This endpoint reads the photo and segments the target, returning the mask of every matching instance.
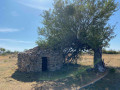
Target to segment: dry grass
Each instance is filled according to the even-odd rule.
[[[18,81],[12,78],[11,77],[13,73],[14,73],[17,68],[16,62],[17,64],[17,58],[13,57],[12,59],[11,56],[12,55],[8,55],[6,56],[0,56],[0,90],[29,90],[33,87],[30,85],[36,84],[36,82],[26,83]]]
[[[20,81],[16,79],[12,78],[12,76],[15,72],[17,68],[17,59],[16,57],[12,57],[12,59],[10,55],[6,55],[8,56],[0,56],[0,90],[30,90],[37,85],[38,85],[38,82],[36,81],[26,82]],[[117,55],[103,55],[103,58],[107,66],[112,67],[120,67],[120,54],[115,54]],[[93,64],[93,56],[88,55],[84,55],[83,54],[82,59],[78,60],[78,64],[79,63],[85,66],[92,66]],[[71,85],[75,86],[74,85],[76,82],[79,86],[78,82],[79,84],[80,81],[77,82],[73,80],[72,82],[68,81],[60,81],[61,83],[61,87],[65,86],[66,88],[66,86],[69,87]],[[39,84],[41,87],[44,83],[44,81],[40,81]],[[82,76],[80,77],[85,76],[87,77],[88,75],[89,76],[87,73],[83,73],[85,74],[81,74]],[[87,79],[86,77],[84,80],[84,77],[82,78],[81,78],[81,82],[82,82],[86,79]],[[50,82],[48,83],[50,83],[54,82],[52,81]],[[92,78],[92,74],[90,74],[91,76]],[[71,81],[71,78],[67,78],[70,79]],[[22,78],[24,78],[23,76]],[[65,78],[64,80],[66,80]],[[66,89],[68,89],[67,87]],[[91,77],[88,77],[89,78]],[[62,85],[63,84],[65,85]]]
[[[106,66],[111,67],[120,67],[120,54],[104,54],[102,58],[103,58],[106,65]],[[81,59],[79,59],[78,63],[82,65],[89,66],[87,65],[92,66],[93,66],[93,56],[92,55],[88,55],[86,54],[82,56]]]

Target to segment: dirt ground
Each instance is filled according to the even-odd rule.
[[[17,68],[17,60],[16,56],[12,55],[13,56],[9,55],[7,56],[0,56],[0,90],[30,90],[31,89],[33,84],[36,84],[36,82],[28,83],[21,82],[16,80],[12,78],[11,77],[13,73],[14,73]]]
[[[0,56],[0,90],[33,90],[35,89],[34,86],[35,88],[37,84],[39,86],[37,87],[41,87],[36,89],[37,90],[48,90],[46,89],[42,89],[41,85],[42,86],[43,84],[44,86],[46,82],[49,82],[50,85],[52,85],[51,83],[54,83],[54,81],[43,81],[39,82],[35,81],[28,82],[24,82],[24,80],[22,81],[16,79],[11,76],[16,72],[17,68],[17,56],[15,55],[9,55],[5,56]],[[110,67],[120,67],[120,54],[115,54],[117,55],[112,54],[114,55],[103,55],[103,59],[104,59],[106,65]],[[79,63],[82,65],[87,66],[91,65],[89,66],[93,65],[93,60],[92,62],[93,56],[89,55],[83,55],[81,59],[78,60],[78,64]],[[56,84],[53,85],[61,85],[59,86],[61,87],[65,86],[63,82],[63,85],[62,83],[58,84],[60,83]],[[73,90],[77,90],[74,88],[70,88]],[[68,90],[68,88],[65,89]],[[66,80],[65,78],[64,80]],[[72,86],[74,87],[74,85]]]

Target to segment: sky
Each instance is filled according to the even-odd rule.
[[[12,51],[24,51],[25,49],[29,49],[34,47],[38,45],[35,43],[38,38],[38,32],[37,34],[38,28],[38,27],[42,27],[42,17],[39,15],[43,13],[43,10],[47,10],[52,7],[53,0],[0,0],[0,47],[5,48]],[[120,15],[120,10],[114,13],[114,14],[110,19],[109,23],[112,25],[116,24],[115,33],[117,36],[113,39],[110,42],[110,46],[107,48],[105,49],[112,50],[120,50]],[[115,0],[116,2],[120,2],[119,0]]]

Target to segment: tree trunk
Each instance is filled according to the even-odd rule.
[[[97,48],[99,49],[95,49],[94,52],[94,69],[98,71],[99,72],[104,72],[105,70],[105,65],[103,60],[102,62],[102,48]]]

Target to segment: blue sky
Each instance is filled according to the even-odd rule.
[[[19,51],[23,51],[25,49],[29,49],[34,47],[38,45],[34,44],[38,37],[37,31],[38,26],[42,26],[42,17],[41,19],[40,14],[42,14],[43,10],[47,10],[52,7],[53,0],[1,0],[0,5],[0,47],[2,47],[8,49],[12,51],[16,50]],[[112,39],[110,43],[110,47],[106,49],[109,49],[120,50],[120,15],[120,10],[119,10],[112,16],[109,22],[109,23],[113,25],[117,23],[115,30],[116,35],[117,34],[116,38]],[[115,0],[118,1],[120,0]]]

